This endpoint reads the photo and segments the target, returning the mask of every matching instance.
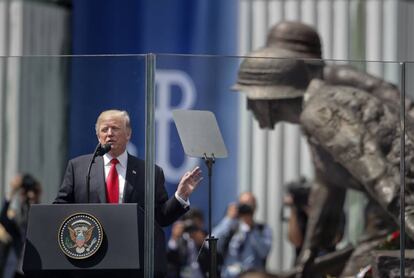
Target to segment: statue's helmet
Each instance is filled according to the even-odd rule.
[[[304,61],[296,58],[288,58],[294,55],[290,51],[273,47],[266,47],[253,52],[246,57],[241,64],[239,69],[237,82],[231,89],[245,92],[250,99],[262,99],[266,100],[275,99],[295,98],[303,96],[310,81],[308,70]]]
[[[283,21],[273,26],[268,33],[267,37],[266,46],[269,47],[276,47],[282,49],[286,49],[294,53],[296,57],[301,58],[309,58],[320,59],[322,56],[321,45],[321,41],[319,36],[316,30],[312,27],[301,22],[297,21]]]
[[[241,64],[239,69],[237,82],[233,89],[246,92],[249,98],[254,99],[273,99],[294,98],[303,96],[311,79],[316,78],[322,78],[324,63],[321,59],[322,54],[320,37],[314,28],[308,25],[298,21],[282,21],[270,29],[267,36],[266,46],[249,54],[250,58],[246,58]]]

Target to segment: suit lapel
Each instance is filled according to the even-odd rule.
[[[106,203],[106,185],[105,180],[104,167],[103,158],[99,156],[95,160],[95,162],[91,170],[91,202]]]
[[[133,184],[135,184],[137,172],[136,169],[137,168],[135,164],[133,158],[132,160],[130,156],[128,153],[128,158],[126,174],[126,178],[123,196],[123,202],[125,203],[129,202],[133,192],[134,188]]]

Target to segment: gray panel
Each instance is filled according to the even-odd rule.
[[[138,208],[137,204],[124,204],[120,205],[102,204],[57,204],[55,205],[33,205],[30,210],[29,215],[29,220],[27,232],[27,245],[25,255],[25,270],[41,270],[45,271],[54,270],[70,270],[93,269],[97,270],[120,269],[139,269],[138,222],[137,214]],[[97,253],[90,258],[83,260],[76,260],[66,257],[59,247],[58,240],[58,232],[61,225],[65,219],[76,213],[88,213],[96,217],[101,224],[103,228],[105,236],[102,245]],[[139,211],[143,220],[143,213],[139,209]]]
[[[203,158],[204,156],[216,158],[222,158],[227,157],[227,151],[215,117],[213,113],[208,111],[186,110],[173,110],[173,117],[179,133],[180,138],[186,154],[190,156]]]

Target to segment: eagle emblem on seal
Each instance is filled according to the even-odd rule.
[[[102,243],[103,233],[102,227],[98,220],[92,215],[84,213],[78,213],[69,217],[63,222],[59,231],[59,245],[64,254],[71,258],[78,259],[82,259],[87,258],[96,253]]]

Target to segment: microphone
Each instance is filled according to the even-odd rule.
[[[102,156],[111,150],[111,145],[109,144],[103,144],[98,143],[93,154],[90,164],[89,164],[86,178],[86,182],[87,198],[87,203],[91,202],[90,201],[90,174],[92,166],[92,165],[95,161],[95,158],[98,156]]]
[[[111,146],[108,142],[108,144],[103,144],[105,145],[99,144],[97,145],[94,156],[96,157],[97,156],[102,156],[111,150]]]

